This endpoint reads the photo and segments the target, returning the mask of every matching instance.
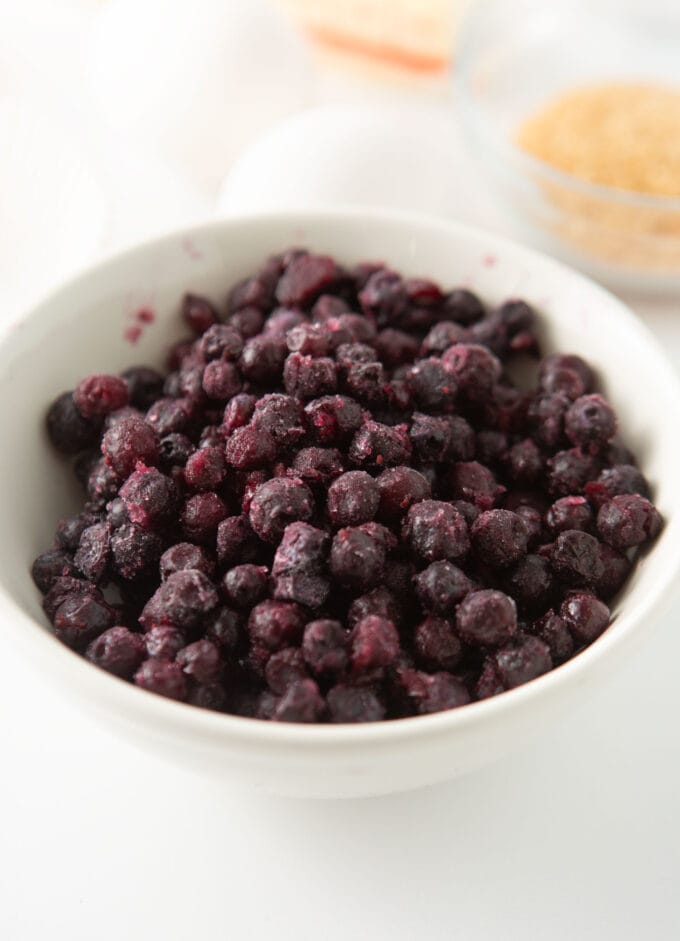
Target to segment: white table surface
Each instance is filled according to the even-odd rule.
[[[231,792],[137,751],[63,702],[13,650],[2,648],[0,710],[0,938],[10,941],[139,941],[179,941],[216,938],[297,941],[364,939],[578,940],[680,938],[680,734],[679,629],[675,615],[655,627],[639,654],[591,699],[523,753],[466,778],[409,794],[351,802],[300,802]],[[178,192],[175,177],[163,180],[156,166],[139,164],[117,188],[140,193],[138,218],[130,219],[131,201],[118,201],[119,245],[149,223],[151,211],[165,207],[161,225],[205,214],[205,204],[182,191],[182,203],[169,208],[165,193]],[[680,301],[676,304],[640,303],[635,307],[661,339],[680,369]],[[489,209],[476,204],[460,214],[504,229]]]

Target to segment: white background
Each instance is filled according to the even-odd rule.
[[[67,706],[13,650],[0,647],[0,937],[9,941],[226,938],[235,939],[474,939],[671,939],[680,936],[677,884],[680,873],[680,681],[680,638],[675,616],[657,625],[638,658],[528,750],[472,776],[424,791],[365,801],[308,803],[232,792],[134,750]],[[218,187],[205,167],[171,159],[148,138],[135,147],[99,125],[78,95],[78,65],[92,40],[89,31],[103,4],[57,1],[0,7],[0,124],[5,103],[20,104],[22,115],[49,111],[55,140],[67,139],[86,160],[87,172],[71,190],[81,228],[73,228],[72,255],[44,279],[31,273],[35,246],[49,255],[49,228],[26,227],[24,243],[0,242],[0,275],[11,259],[13,276],[0,291],[6,319],[60,274],[101,252],[167,226],[211,214]],[[47,220],[59,217],[58,190],[63,180],[48,155],[36,175],[45,192],[0,175],[0,192],[14,191],[4,210],[30,216],[41,205]],[[667,303],[634,303],[680,368],[678,298]],[[465,182],[455,214],[502,231],[507,227],[480,182]],[[366,91],[313,72],[313,94],[302,88],[298,104],[364,98]],[[21,66],[37,50],[53,88]],[[454,134],[450,139],[452,165],[461,160]],[[671,419],[677,403],[659,403]],[[94,186],[82,202],[85,175]],[[224,157],[224,176],[238,152]]]

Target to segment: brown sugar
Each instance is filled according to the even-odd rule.
[[[575,88],[550,101],[522,123],[516,138],[521,149],[551,166],[591,184],[627,191],[629,195],[585,190],[571,184],[539,180],[544,193],[559,215],[549,223],[558,235],[589,254],[618,264],[670,269],[680,269],[680,203],[667,206],[653,198],[680,198],[680,90],[648,84],[612,83]],[[653,197],[648,202],[636,201],[635,195]]]

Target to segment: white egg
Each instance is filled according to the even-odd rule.
[[[289,22],[270,4],[259,0],[200,0],[196,3],[161,0],[110,0],[95,19],[89,51],[89,87],[98,116],[131,146],[154,147],[158,154],[194,171],[205,184],[218,184],[235,154],[262,129],[283,116],[310,103],[313,86],[311,67],[306,47]]]
[[[465,182],[461,151],[453,115],[447,110],[407,102],[402,105],[360,107],[337,105],[317,107],[281,121],[246,150],[229,173],[221,189],[218,207],[222,215],[338,204],[373,205],[447,215],[455,212],[461,203]]]

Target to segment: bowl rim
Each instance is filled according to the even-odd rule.
[[[386,745],[397,740],[447,736],[523,708],[527,702],[556,692],[580,678],[583,683],[605,656],[623,647],[633,634],[639,634],[670,602],[671,590],[680,573],[680,553],[673,553],[673,540],[667,540],[670,564],[656,595],[639,600],[637,617],[630,619],[624,610],[615,617],[617,630],[607,630],[594,642],[570,660],[526,684],[487,699],[439,713],[360,724],[311,724],[274,722],[215,712],[152,694],[93,665],[61,643],[42,622],[28,614],[14,596],[0,586],[0,616],[17,646],[27,651],[37,663],[45,664],[47,679],[75,698],[87,698],[95,711],[105,708],[131,723],[163,728],[170,737],[182,733],[210,742],[264,745],[275,750],[294,746],[302,754],[340,746],[349,748]],[[49,319],[52,304],[138,255],[191,239],[222,238],[230,229],[237,233],[242,227],[263,228],[285,221],[297,230],[312,225],[394,225],[477,242],[482,257],[490,251],[513,260],[581,285],[593,299],[616,309],[618,317],[657,358],[657,387],[680,399],[680,380],[653,333],[621,300],[586,276],[559,261],[515,241],[463,223],[409,212],[363,207],[319,208],[296,212],[287,210],[238,216],[182,227],[110,254],[54,288],[0,333],[0,360],[19,332],[25,321]],[[680,542],[680,516],[666,520],[665,532],[675,534],[675,542]]]
[[[680,212],[680,195],[657,195],[593,182],[570,172],[562,170],[546,161],[532,155],[514,142],[513,138],[504,136],[484,117],[483,110],[477,106],[473,89],[473,75],[475,60],[485,23],[494,7],[509,6],[508,0],[487,0],[482,4],[473,4],[464,17],[459,31],[457,60],[455,71],[460,98],[461,112],[465,123],[472,134],[477,135],[482,145],[490,145],[508,165],[516,164],[518,170],[526,174],[527,180],[541,176],[548,182],[589,197],[637,208],[668,212]],[[680,241],[680,237],[661,234],[664,241]],[[658,240],[659,233],[639,233]]]

